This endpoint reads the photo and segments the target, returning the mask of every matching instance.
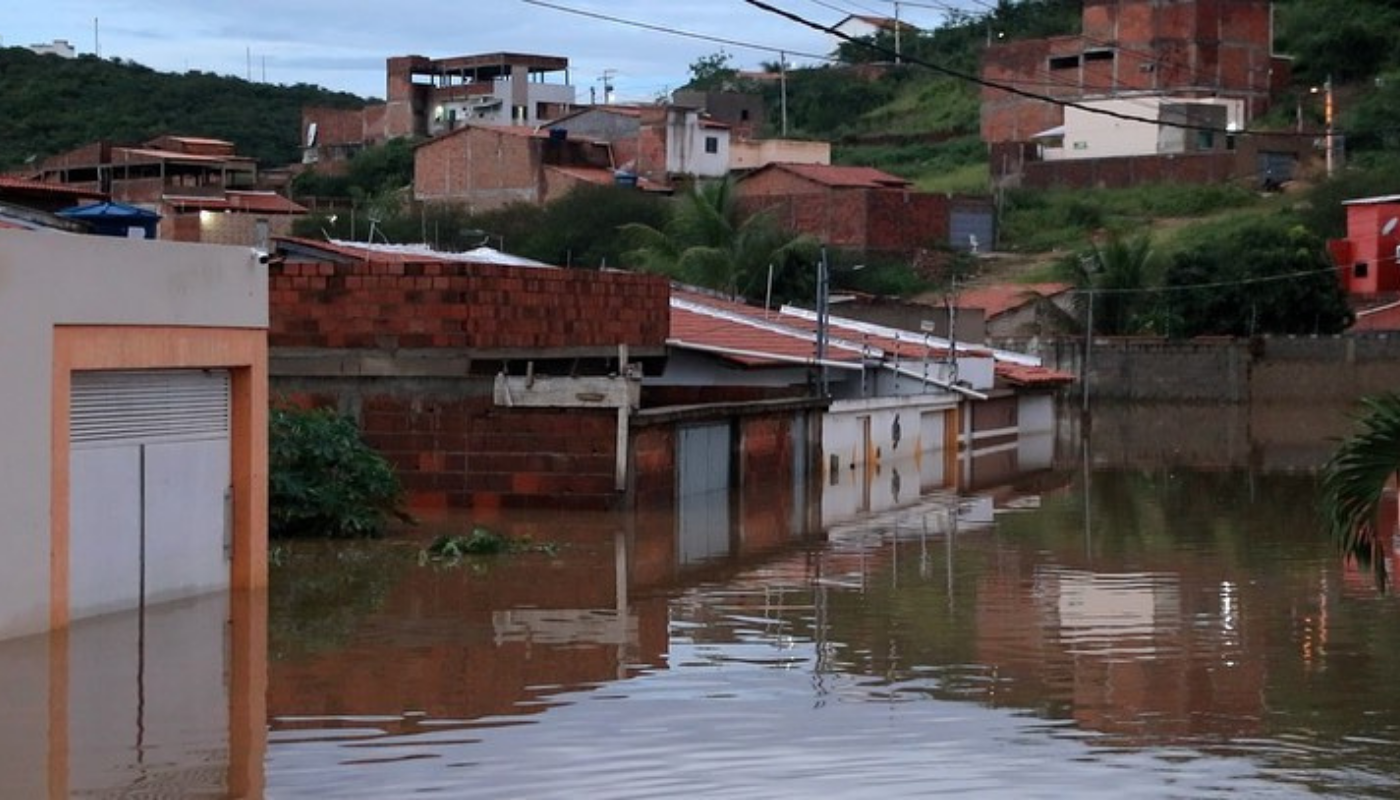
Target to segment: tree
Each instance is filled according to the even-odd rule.
[[[623,231],[634,246],[624,257],[626,262],[647,271],[663,274],[684,282],[721,291],[731,297],[757,290],[765,281],[770,264],[776,272],[792,263],[815,264],[819,244],[810,236],[794,236],[782,230],[765,215],[742,216],[737,208],[733,178],[701,184],[677,200],[664,229],[636,223],[623,226]]]
[[[1169,334],[1176,336],[1339,333],[1348,326],[1353,318],[1322,241],[1308,230],[1283,219],[1258,219],[1215,232],[1193,247],[1178,253],[1166,273],[1162,309],[1170,324]]]
[[[1387,485],[1400,474],[1400,395],[1385,394],[1363,399],[1358,431],[1340,444],[1323,467],[1321,508],[1329,531],[1345,551],[1368,563],[1379,555],[1381,545],[1378,527],[1379,511]]]
[[[1144,234],[1127,240],[1113,233],[1105,242],[1092,244],[1087,251],[1061,262],[1058,270],[1080,290],[1076,297],[1082,317],[1088,317],[1087,303],[1093,302],[1093,332],[1108,335],[1122,335],[1140,332],[1146,325],[1146,312],[1149,306],[1153,258],[1150,239]]]
[[[700,91],[721,90],[732,88],[738,79],[738,70],[732,65],[731,56],[726,52],[721,50],[715,53],[700,57],[690,64],[691,79],[685,88]]]

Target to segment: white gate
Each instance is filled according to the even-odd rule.
[[[230,381],[226,370],[74,372],[70,400],[70,616],[74,619],[228,588],[230,581]]]

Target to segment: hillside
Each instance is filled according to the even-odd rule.
[[[840,163],[878,167],[915,181],[922,190],[978,193],[988,191],[985,148],[978,137],[980,88],[976,83],[943,74],[928,64],[970,75],[979,74],[981,52],[991,43],[1079,33],[1083,0],[1025,0],[985,5],[986,14],[952,14],[942,28],[902,36],[901,48],[906,64],[888,64],[895,43],[889,35],[873,41],[880,49],[844,44],[839,54],[844,63],[788,72],[788,129],[793,136],[834,141],[834,158]],[[1390,44],[1400,37],[1400,10],[1384,0],[1277,0],[1277,49],[1292,56],[1293,85],[1280,97],[1275,112],[1259,122],[1264,126],[1287,127],[1294,123],[1295,99],[1313,124],[1321,125],[1321,104],[1306,100],[1312,88],[1331,78],[1339,89],[1338,130],[1348,131],[1349,150],[1360,152],[1391,148],[1400,144],[1400,55]],[[771,121],[781,117],[777,85],[764,85]]]
[[[74,59],[37,55],[23,48],[0,48],[0,159],[0,171],[20,169],[23,165],[100,139],[130,143],[169,133],[224,139],[236,143],[240,154],[252,156],[265,166],[283,165],[300,159],[298,136],[302,106],[314,104],[344,107],[361,107],[366,101],[354,95],[302,84],[288,86],[257,83],[196,71],[180,74],[158,72],[133,62],[84,56]]]

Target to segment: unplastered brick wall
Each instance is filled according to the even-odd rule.
[[[664,345],[669,325],[669,283],[661,276],[577,270],[524,268],[460,262],[336,264],[289,260],[269,267],[271,317],[269,342],[272,347],[327,348],[562,348]]]
[[[283,401],[306,407],[328,406],[354,415],[366,442],[390,461],[406,492],[410,508],[421,510],[443,508],[503,509],[548,508],[571,510],[612,510],[622,496],[616,489],[616,413],[609,409],[533,409],[496,407],[490,396],[488,379],[460,379],[428,389],[423,383],[402,379],[378,379],[370,386],[336,381],[318,385],[314,380],[304,379],[273,386]]]

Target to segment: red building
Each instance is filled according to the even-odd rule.
[[[1397,263],[1397,249],[1400,245],[1400,194],[1350,200],[1344,203],[1347,210],[1347,238],[1329,241],[1328,246],[1344,289],[1349,295],[1372,296],[1400,291],[1400,267]]]
[[[778,224],[797,232],[811,234],[830,246],[844,249],[905,255],[949,241],[950,226],[950,202],[947,196],[914,191],[911,182],[873,168],[782,163],[765,166],[741,179],[736,188],[741,208],[747,213],[770,212]]]
[[[609,184],[614,181],[612,150],[607,143],[567,134],[521,127],[469,125],[423,142],[415,151],[414,197],[423,202],[462,204],[476,211],[498,208],[517,202],[541,204],[560,198],[579,183]]]

